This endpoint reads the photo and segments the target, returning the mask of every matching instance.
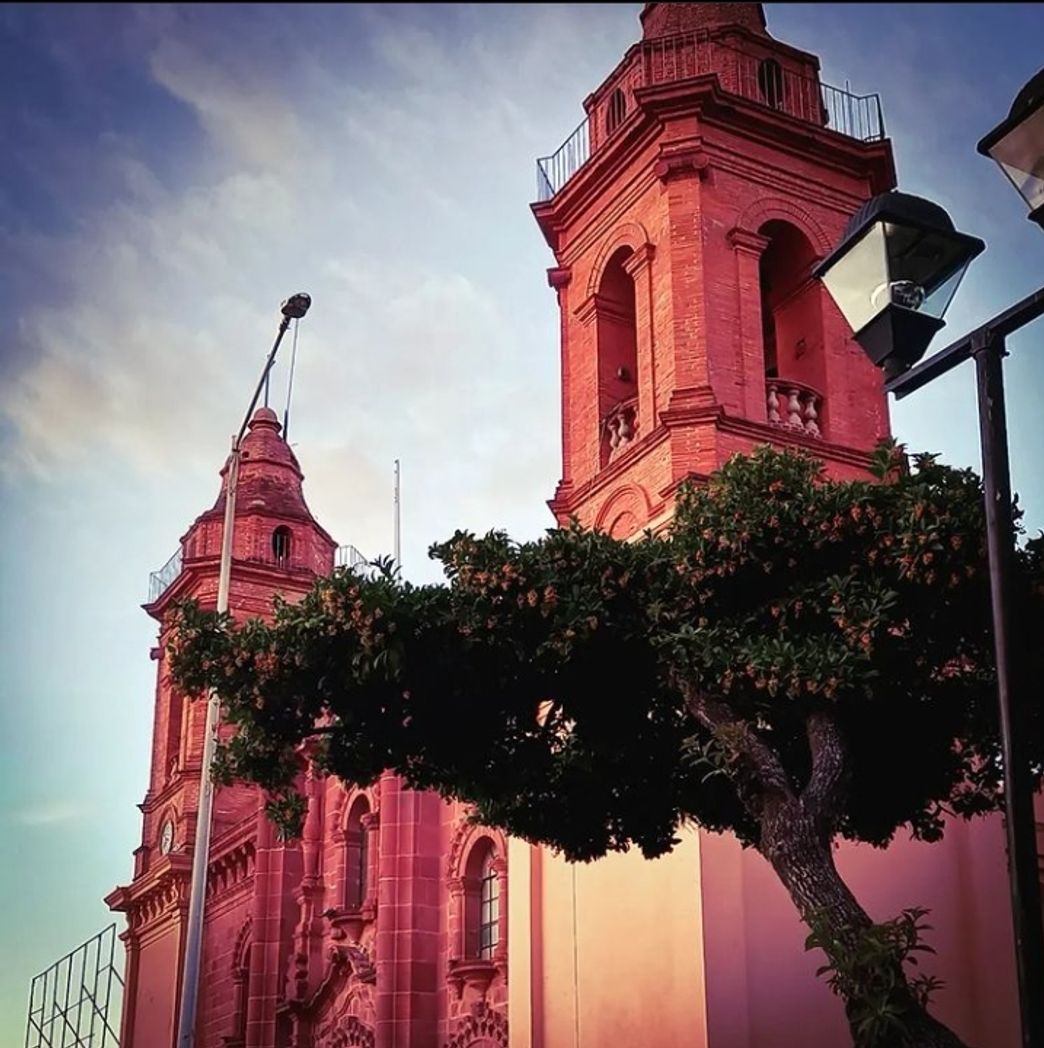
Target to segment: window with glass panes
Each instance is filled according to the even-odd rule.
[[[353,807],[346,830],[347,853],[346,858],[346,905],[351,909],[358,909],[365,903],[367,894],[369,835],[362,819],[369,812],[369,807],[365,800],[361,798]]]
[[[495,948],[499,940],[499,884],[497,874],[493,866],[492,855],[486,857],[482,869],[479,890],[478,954],[480,958],[491,959]]]

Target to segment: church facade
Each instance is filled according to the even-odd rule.
[[[556,261],[547,274],[561,313],[562,477],[550,505],[559,523],[572,517],[626,540],[669,523],[676,487],[687,478],[704,478],[731,455],[767,443],[812,450],[835,477],[864,476],[871,448],[889,429],[881,376],[865,359],[826,293],[810,275],[862,201],[896,184],[877,99],[851,96],[820,83],[818,59],[769,36],[761,3],[648,4],[641,13],[642,37],[584,103],[587,120],[557,153],[539,162],[540,200],[532,209]],[[764,860],[727,837],[686,830],[674,853],[652,862],[631,853],[576,867],[543,849],[468,822],[466,808],[408,788],[390,771],[366,791],[305,773],[308,813],[300,841],[277,841],[257,789],[237,786],[216,791],[198,1011],[196,1048],[610,1048],[836,1048],[849,1042],[843,1009],[819,980],[794,908]],[[167,663],[168,611],[186,595],[212,606],[216,598],[225,487],[214,506],[196,519],[145,608],[160,623],[151,770],[132,879],[106,898],[126,919],[126,986],[121,1043],[127,1048],[172,1048],[175,1035],[206,708],[172,689]],[[876,920],[917,904],[933,910],[935,973],[947,982],[936,1009],[970,1044],[1014,1048],[1018,1035],[1003,835],[999,818],[952,824],[942,844],[897,841],[885,852],[846,844],[838,853],[840,870]],[[293,601],[338,563],[337,545],[307,510],[298,463],[272,411],[262,407],[249,425],[239,477],[230,607],[236,618],[269,615],[276,593]]]

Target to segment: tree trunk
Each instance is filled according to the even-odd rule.
[[[833,939],[844,942],[871,927],[872,922],[839,875],[834,863],[828,835],[824,835],[800,798],[792,797],[780,802],[767,804],[762,814],[762,833],[759,849],[772,866],[787,890],[806,924],[814,917]],[[914,996],[902,972],[898,970],[888,1003],[901,1013],[906,1030],[888,1034],[874,1041],[861,1040],[852,1025],[855,1045],[879,1048],[966,1048],[963,1042],[950,1030],[931,1016]],[[861,1001],[845,998],[846,1012],[851,1021]],[[827,950],[828,956],[833,963],[837,959]]]

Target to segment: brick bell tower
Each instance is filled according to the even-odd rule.
[[[876,96],[856,96],[821,83],[818,58],[770,37],[761,3],[647,3],[641,13],[642,38],[583,103],[587,119],[556,153],[538,162],[539,201],[532,209],[558,264],[547,274],[560,306],[563,475],[550,505],[560,524],[572,517],[623,538],[668,520],[676,487],[686,476],[705,477],[733,454],[766,443],[807,448],[823,458],[833,475],[852,476],[864,472],[868,451],[890,428],[880,376],[851,339],[848,327],[810,270],[837,243],[849,215],[867,198],[895,186],[894,167]]]
[[[151,653],[157,667],[150,780],[141,808],[143,819],[141,845],[135,850],[133,880],[105,898],[110,908],[126,914],[126,988],[121,1043],[146,1048],[167,1048],[175,1036],[207,704],[188,700],[172,687],[166,650],[170,635],[170,610],[177,601],[191,597],[207,608],[216,604],[228,462],[217,502],[193,522],[167,566],[151,576],[147,612],[160,623],[158,643]],[[259,816],[261,795],[248,786],[216,789],[200,994],[199,1027],[202,1044],[242,1045],[248,1016],[258,1029],[276,1030],[276,1003],[281,996],[295,912],[290,888],[301,879],[300,850],[277,847],[267,820]],[[337,544],[313,518],[303,498],[301,470],[273,410],[263,406],[254,414],[243,442],[238,486],[229,610],[238,618],[269,616],[276,593],[293,600],[307,592],[316,576],[331,573]],[[237,959],[235,932],[253,917],[251,953]],[[211,1036],[211,1028],[228,1036],[238,1025],[240,1038]]]

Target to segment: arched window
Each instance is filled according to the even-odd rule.
[[[626,112],[626,98],[621,88],[616,88],[610,95],[606,113],[606,133],[610,135],[623,120]]]
[[[367,899],[369,874],[369,831],[363,820],[370,812],[368,801],[365,796],[359,796],[351,807],[346,827],[346,835],[345,904],[348,909],[355,910],[362,908]]]
[[[289,564],[291,555],[291,530],[285,526],[279,526],[274,531],[272,537],[272,552],[276,563],[280,565]]]
[[[780,108],[784,100],[784,85],[783,72],[779,62],[774,59],[770,58],[760,62],[758,70],[758,86],[760,95],[768,105],[774,108]]]
[[[234,948],[232,963],[232,994],[233,998],[232,1017],[232,1034],[224,1038],[225,1048],[242,1048],[245,1042],[251,955],[252,951],[250,922],[241,929]]]
[[[477,959],[492,960],[500,939],[500,878],[495,864],[496,854],[492,840],[484,836],[478,841],[468,858],[465,874],[465,946],[468,957]]]
[[[491,959],[495,948],[499,941],[499,884],[490,853],[485,862],[480,877],[479,936],[478,955],[484,959]]]
[[[824,425],[825,399],[825,371],[820,287],[809,273],[816,257],[814,249],[805,235],[793,225],[778,219],[763,224],[759,232],[769,240],[759,262],[759,271],[765,372],[766,380],[780,380],[767,383],[767,419],[820,436]]]
[[[635,284],[625,265],[634,253],[630,247],[623,247],[610,258],[602,275],[598,290],[597,336],[598,348],[598,415],[601,429],[600,463],[603,467],[630,445],[637,435],[637,336]]]

